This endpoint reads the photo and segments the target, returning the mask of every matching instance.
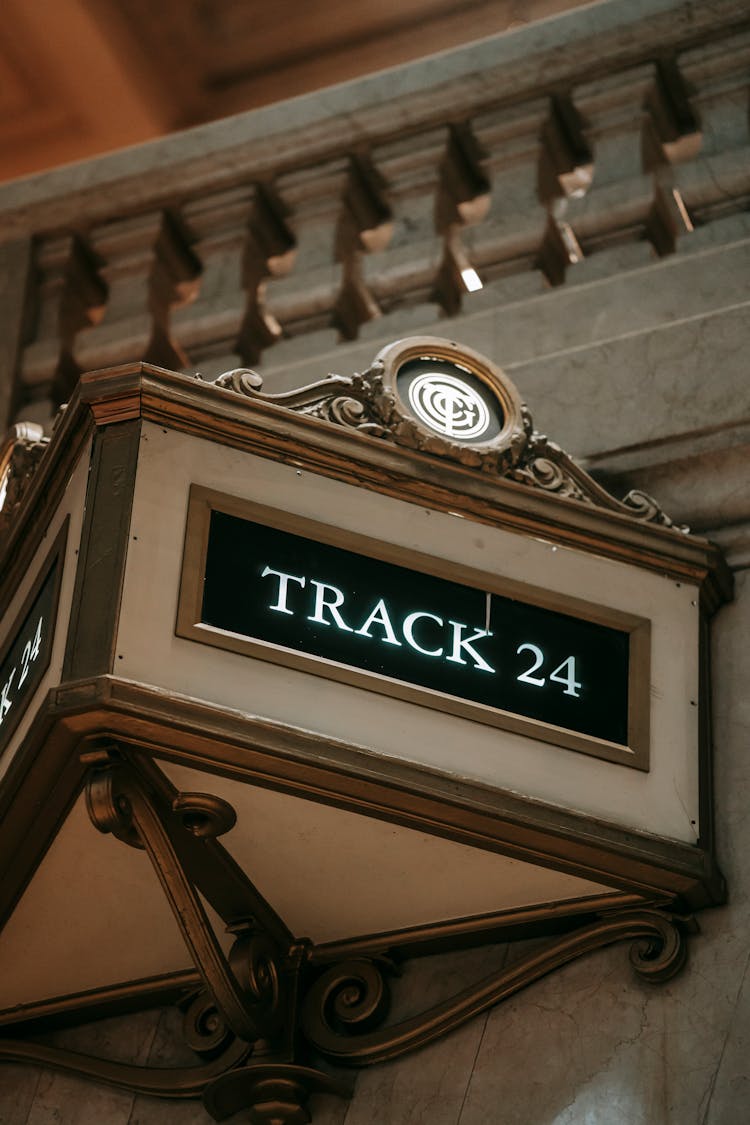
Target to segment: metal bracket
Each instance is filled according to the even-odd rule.
[[[643,980],[666,981],[680,970],[686,958],[685,935],[697,928],[693,920],[646,907],[610,914],[550,941],[547,945],[420,1014],[395,1024],[388,1024],[391,965],[387,957],[367,954],[320,967],[312,943],[295,937],[217,839],[235,825],[235,812],[225,801],[204,793],[179,793],[151,760],[131,761],[120,747],[85,756],[91,771],[86,789],[87,810],[97,829],[147,853],[206,988],[186,999],[185,1032],[189,1045],[207,1060],[202,1066],[174,1069],[131,1066],[36,1043],[0,1040],[0,1060],[37,1063],[140,1093],[180,1098],[201,1096],[209,1113],[217,1122],[245,1108],[255,1125],[301,1125],[312,1120],[307,1101],[314,1092],[350,1096],[350,1087],[315,1063],[358,1067],[394,1059],[436,1040],[550,972],[591,951],[619,941],[631,940],[630,962]],[[202,902],[204,897],[236,938],[228,957],[219,944]]]

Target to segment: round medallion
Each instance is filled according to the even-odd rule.
[[[514,464],[528,440],[528,419],[517,389],[501,369],[472,349],[438,337],[418,336],[390,343],[377,354],[376,363],[382,373],[376,406],[396,443],[456,461],[465,466],[486,465],[496,469],[500,463]]]
[[[440,357],[420,356],[400,365],[397,376],[398,391],[404,402],[422,424],[453,442],[486,443],[498,434],[503,424],[502,410],[497,398],[482,380],[460,364]]]
[[[467,384],[461,379],[449,374],[427,372],[416,377],[409,386],[408,401],[420,419],[448,437],[468,440],[485,433],[490,420],[489,411],[483,399]]]

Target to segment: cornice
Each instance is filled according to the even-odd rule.
[[[365,146],[451,122],[532,96],[553,93],[585,74],[588,80],[728,35],[747,25],[747,6],[739,0],[715,0],[707,5],[685,0],[651,0],[647,11],[628,0],[611,0],[441,54],[439,65],[433,59],[421,60],[326,90],[241,114],[104,157],[12,182],[0,189],[0,241],[32,233],[67,229],[161,205],[203,190],[217,191],[250,181],[265,181],[290,169],[311,166],[350,151],[353,146]]]

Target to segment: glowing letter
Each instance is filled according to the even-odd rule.
[[[305,586],[306,578],[296,576],[275,570],[266,565],[260,576],[265,577],[269,575],[273,575],[279,578],[278,599],[276,604],[268,607],[272,610],[287,614],[293,615],[293,611],[287,607],[288,584],[290,580],[298,583],[301,587]]]
[[[11,709],[12,701],[9,695],[17,669],[14,666],[7,681],[3,687],[0,697],[0,722],[1,724],[6,714]]]
[[[466,651],[473,659],[477,669],[493,673],[495,669],[485,661],[473,647],[473,643],[481,638],[492,636],[492,631],[477,629],[471,637],[462,638],[462,631],[470,627],[454,621],[448,621],[453,628],[453,649],[447,659],[455,663],[466,664],[466,660],[462,659],[461,652]]]
[[[442,647],[434,650],[429,650],[418,644],[414,637],[414,626],[417,620],[421,618],[427,618],[431,619],[441,626],[443,626],[443,620],[439,617],[433,614],[426,612],[415,612],[408,615],[403,622],[403,631],[405,638],[409,645],[419,652],[427,656],[438,657],[442,656],[444,651]]]
[[[344,622],[338,608],[344,601],[344,595],[342,591],[331,585],[312,580],[312,584],[316,587],[315,604],[314,614],[308,616],[307,620],[327,625],[334,623],[342,630],[352,632],[352,628]],[[333,595],[333,600],[326,600],[326,591],[330,591]],[[323,610],[328,610],[332,621],[326,620]]]
[[[357,635],[371,636],[369,629],[374,624],[379,624],[383,627],[384,635],[382,639],[384,643],[400,646],[401,642],[396,637],[384,600],[381,598],[378,602],[361,628],[356,630]]]

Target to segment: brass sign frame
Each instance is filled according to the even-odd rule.
[[[204,487],[192,485],[189,498],[175,633],[180,637],[344,683],[530,737],[543,742],[645,771],[649,770],[650,680],[651,625],[648,619],[422,553]],[[626,746],[411,683],[211,626],[201,621],[204,579],[211,511],[219,511],[424,573],[629,633],[628,692],[628,745]]]

